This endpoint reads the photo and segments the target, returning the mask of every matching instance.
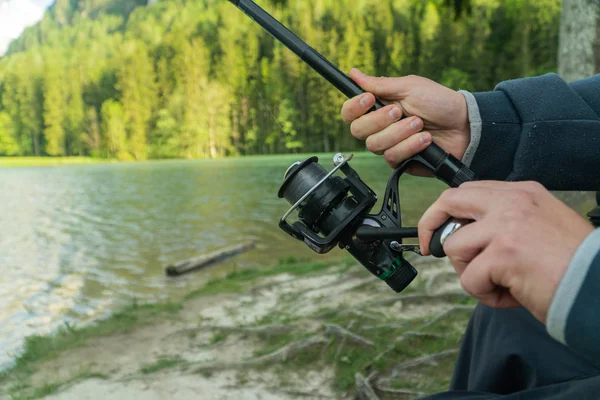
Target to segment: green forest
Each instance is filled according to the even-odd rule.
[[[240,155],[351,150],[365,147],[350,136],[348,126],[341,121],[340,110],[345,98],[241,12],[226,0],[161,0],[149,7],[146,0],[57,0],[39,23],[28,29],[12,43],[7,54],[0,59],[0,156],[85,156],[124,160],[175,158],[211,158]],[[355,66],[370,74],[393,76],[413,74],[425,76],[452,88],[479,91],[491,90],[502,80],[556,71],[561,0],[294,0],[256,0],[263,7],[346,72]]]

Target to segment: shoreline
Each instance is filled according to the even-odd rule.
[[[317,156],[321,158],[331,158],[336,153],[307,153],[289,154],[273,154],[269,155],[257,154],[253,155],[225,157],[212,159],[200,158],[193,159],[181,158],[163,159],[129,160],[125,161],[114,159],[109,159],[79,156],[59,157],[38,157],[34,156],[16,157],[0,156],[0,168],[5,167],[32,167],[55,166],[83,165],[106,164],[138,164],[158,162],[211,161],[221,160],[266,159],[272,160],[283,159],[305,159],[313,156]],[[365,151],[360,150],[358,151],[349,151],[346,153],[353,153],[357,159],[372,158],[376,158],[377,156]]]
[[[198,390],[208,399],[219,399],[237,392],[249,399],[350,398],[366,387],[376,392],[382,400],[397,398],[401,390],[405,399],[445,390],[449,381],[460,338],[474,303],[461,289],[454,273],[445,262],[426,258],[413,260],[421,275],[405,292],[397,295],[349,257],[334,264],[288,259],[263,269],[243,269],[213,280],[175,302],[145,305],[134,304],[106,319],[82,328],[66,326],[53,335],[27,338],[25,351],[16,359],[15,366],[0,374],[0,393],[15,399],[49,398],[59,400],[108,398],[129,398],[141,395],[148,399],[161,398],[166,386],[173,391],[169,398],[183,398]]]

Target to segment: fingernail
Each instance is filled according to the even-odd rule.
[[[360,104],[364,107],[366,107],[370,105],[370,96],[368,95],[363,95],[360,100]]]
[[[410,124],[411,128],[418,131],[422,129],[423,127],[423,123],[421,119],[419,118],[415,118]]]
[[[430,133],[426,132],[422,132],[420,135],[420,141],[423,146],[431,144],[432,140],[432,137]]]
[[[357,68],[354,69],[357,71],[358,75],[362,76],[366,76],[365,75],[362,71]]]
[[[389,115],[396,120],[400,118],[401,118],[402,114],[401,110],[398,108],[393,108],[389,111]]]

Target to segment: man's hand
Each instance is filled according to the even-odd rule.
[[[411,76],[396,78],[377,78],[368,76],[354,68],[350,74],[351,78],[368,93],[356,97],[347,101],[343,106],[342,115],[345,122],[352,123],[351,132],[357,139],[366,140],[367,149],[376,154],[382,155],[390,166],[395,167],[402,162],[427,148],[433,141],[458,159],[462,158],[470,142],[470,128],[466,102],[463,95],[423,77]],[[364,115],[375,104],[375,96],[388,105],[381,110]],[[420,168],[410,173],[431,176],[430,172]],[[403,114],[409,118],[400,120]]]
[[[498,308],[525,307],[542,323],[546,323],[547,313],[559,284],[577,249],[594,228],[584,219],[553,196],[539,184],[531,182],[517,183],[482,181],[463,184],[460,188],[447,190],[424,214],[419,224],[419,235],[421,247],[425,255],[429,254],[429,245],[433,232],[451,217],[475,221],[449,236],[444,245],[444,249],[459,276],[464,290],[489,306]]]

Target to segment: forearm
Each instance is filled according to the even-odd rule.
[[[548,313],[547,324],[548,331],[554,338],[594,360],[600,360],[600,343],[597,339],[600,331],[600,228],[591,233],[578,249],[558,287]]]
[[[600,117],[600,75],[568,85],[556,75],[550,74],[546,76],[503,82],[492,92],[470,94],[462,91],[467,100],[471,125],[471,143],[463,159],[481,179],[517,181],[534,180],[553,190],[597,190],[600,186],[600,175],[595,173],[600,167]]]

